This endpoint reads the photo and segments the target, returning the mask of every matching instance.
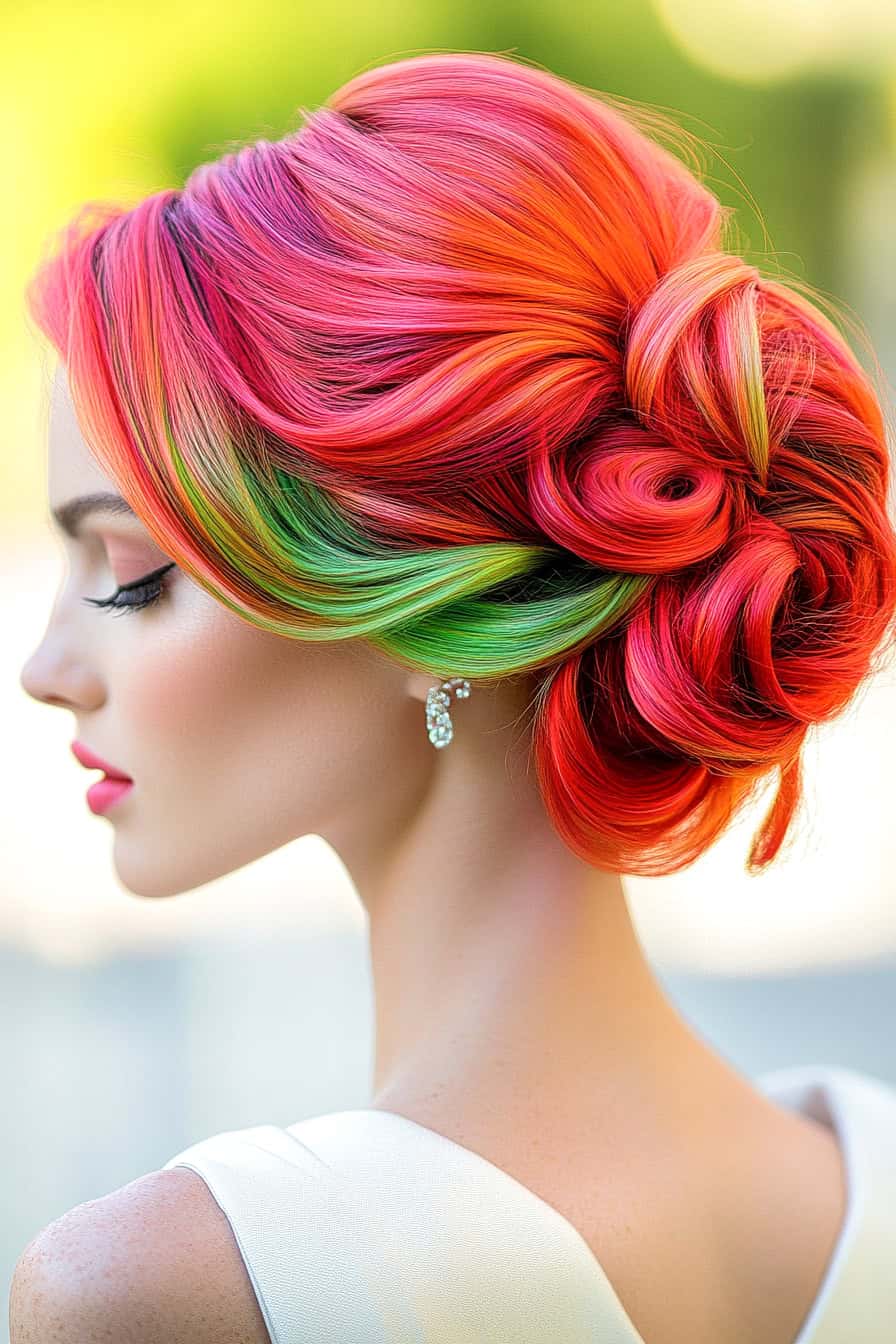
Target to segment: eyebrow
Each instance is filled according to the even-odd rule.
[[[101,513],[136,517],[133,508],[119,495],[107,492],[98,492],[74,498],[51,511],[51,517],[56,524],[65,534],[74,539],[78,538],[80,525],[87,516],[93,513]]]

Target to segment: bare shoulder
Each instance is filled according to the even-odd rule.
[[[201,1177],[188,1168],[171,1168],[144,1176],[99,1199],[81,1204],[47,1226],[26,1247],[15,1268],[9,1300],[11,1344],[44,1344],[53,1338],[69,1344],[93,1344],[113,1339],[122,1344],[270,1344],[270,1339],[229,1222]]]

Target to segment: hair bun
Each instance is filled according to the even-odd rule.
[[[742,485],[717,463],[664,442],[652,432],[632,422],[613,425],[576,453],[538,452],[529,463],[529,500],[534,521],[552,541],[601,569],[647,574],[670,572],[705,559],[725,543],[744,508]]]
[[[637,309],[624,346],[624,382],[634,421],[606,430],[578,466],[539,455],[531,483],[533,513],[551,539],[602,567],[652,576],[616,629],[572,653],[543,683],[535,731],[536,759],[544,796],[555,824],[572,849],[600,867],[658,876],[687,866],[712,844],[773,768],[780,770],[779,792],[752,845],[747,870],[757,872],[778,853],[801,795],[801,750],[808,728],[841,714],[870,672],[896,608],[896,540],[887,509],[889,459],[881,410],[869,380],[846,343],[820,311],[794,291],[721,254],[700,257],[669,272]],[[692,480],[691,493],[677,494],[676,481]]]

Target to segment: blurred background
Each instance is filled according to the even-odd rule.
[[[578,83],[664,108],[706,142],[709,183],[737,212],[744,254],[831,294],[864,324],[888,380],[896,364],[896,14],[891,0],[631,0],[627,3],[518,0],[467,6],[430,0],[315,6],[306,1],[155,0],[151,21],[137,4],[39,0],[1,6],[0,103],[13,192],[0,220],[0,380],[4,442],[0,460],[0,585],[5,635],[0,643],[0,727],[9,763],[0,818],[0,1079],[0,1139],[7,1154],[0,1196],[0,1277],[7,1281],[26,1242],[63,1211],[133,1180],[207,1134],[260,1122],[286,1124],[323,1111],[366,1105],[370,1097],[371,995],[364,912],[337,855],[313,835],[198,891],[152,903],[122,890],[111,869],[111,824],[85,806],[85,774],[69,754],[73,719],[30,701],[18,685],[19,670],[43,631],[64,561],[45,517],[47,357],[24,316],[23,289],[47,239],[85,199],[124,199],[182,183],[194,165],[256,136],[277,137],[360,69],[430,50],[499,50],[537,62]],[[846,716],[810,738],[806,753],[806,801],[792,846],[761,879],[744,874],[747,846],[772,792],[686,874],[628,881],[631,904],[646,951],[685,1013],[730,1060],[751,1074],[793,1063],[845,1064],[896,1084],[896,828],[892,823],[896,673],[889,667],[870,681]]]

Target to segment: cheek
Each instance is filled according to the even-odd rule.
[[[294,804],[312,793],[322,806],[382,783],[382,761],[395,758],[397,717],[402,707],[394,677],[379,668],[355,642],[312,643],[288,640],[254,628],[201,593],[190,608],[156,637],[133,663],[124,709],[132,732],[141,739],[138,753],[155,779],[171,783],[173,798],[182,785],[195,797],[234,799],[233,782],[239,778],[245,790]]]
[[[171,765],[190,747],[210,740],[209,728],[216,721],[220,724],[227,700],[232,693],[232,640],[227,640],[227,632],[217,624],[212,615],[192,611],[170,622],[154,624],[137,650],[130,650],[127,673],[122,677],[119,699],[131,729],[142,739],[144,749],[159,748],[157,753],[172,756]]]

